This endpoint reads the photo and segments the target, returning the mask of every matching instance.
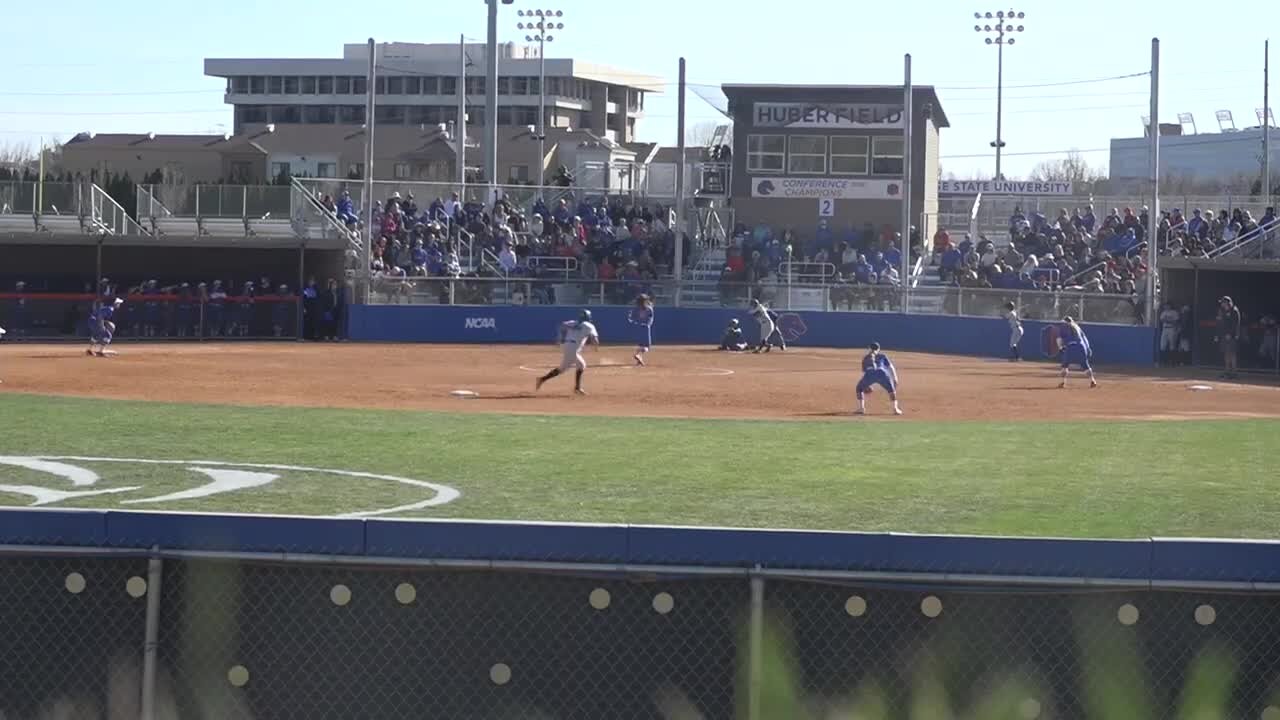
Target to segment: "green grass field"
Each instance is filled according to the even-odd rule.
[[[282,469],[269,484],[204,497],[155,503],[128,502],[201,487],[210,479],[182,465],[74,461],[100,475],[94,484],[75,488],[69,480],[12,462],[14,456],[77,456],[277,464],[393,475],[448,485],[462,493],[453,503],[392,515],[396,517],[444,517],[1018,535],[1136,537],[1148,535],[1274,537],[1280,524],[1280,495],[1275,490],[1275,464],[1280,455],[1280,421],[1081,423],[965,423],[696,421],[194,406],[0,395],[0,484],[79,492],[138,487],[134,491],[62,499],[47,506],[328,515],[399,507],[430,499],[432,491],[398,482]],[[0,491],[0,505],[25,506],[34,502],[30,494]]]

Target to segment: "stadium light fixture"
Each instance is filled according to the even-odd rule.
[[[546,43],[555,41],[555,35],[551,33],[562,31],[565,26],[561,19],[564,15],[563,10],[537,9],[535,10],[520,10],[516,13],[522,20],[517,23],[517,28],[527,32],[525,38],[527,42],[537,42],[539,47],[539,114],[535,137],[538,142],[539,189],[545,186],[546,93],[545,52]]]
[[[995,180],[1003,180],[1001,165],[1002,151],[1005,146],[1002,136],[1002,121],[1003,105],[1002,101],[1003,81],[1003,50],[1006,45],[1013,46],[1016,41],[1015,35],[1024,31],[1025,12],[1010,9],[991,12],[974,12],[974,19],[980,22],[974,25],[974,31],[987,34],[984,44],[997,46],[998,60],[997,87],[996,140],[990,144],[995,149],[996,155]]]

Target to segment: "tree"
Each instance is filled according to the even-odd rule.
[[[1079,151],[1072,150],[1064,157],[1052,160],[1045,160],[1034,167],[1030,175],[1030,180],[1044,182],[1070,182],[1081,189],[1092,189],[1095,184],[1106,181],[1108,177],[1105,169],[1092,167]]]
[[[692,126],[686,129],[685,138],[686,145],[693,147],[704,147],[709,145],[719,124],[713,121],[705,121],[696,123]]]

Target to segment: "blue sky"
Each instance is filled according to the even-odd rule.
[[[568,1],[541,5],[565,11],[566,27],[549,53],[660,75],[670,83],[665,96],[650,97],[640,139],[675,143],[674,83],[679,55],[687,57],[689,81],[713,94],[720,83],[901,83],[903,53],[913,53],[915,83],[936,85],[953,126],[942,137],[943,168],[963,178],[990,176],[994,163],[988,143],[994,139],[996,54],[973,29],[973,12],[1016,9],[1027,13],[1026,30],[1005,56],[1005,175],[1013,179],[1075,147],[1092,163],[1106,165],[1109,138],[1139,136],[1147,105],[1147,77],[1079,83],[1147,71],[1151,37],[1163,38],[1161,121],[1174,122],[1179,112],[1192,112],[1200,132],[1218,132],[1214,111],[1231,110],[1238,127],[1256,126],[1255,108],[1262,106],[1263,18],[1280,16],[1268,0],[1245,0],[1229,5],[1230,17],[1211,18],[1189,0],[1169,0],[1156,6],[1087,0],[1002,6],[934,1],[878,3],[797,0],[777,5],[707,2],[656,0],[633,4]],[[39,3],[14,3],[6,10],[8,27],[29,30],[7,33],[4,70],[0,75],[0,144],[37,143],[40,136],[67,138],[76,132],[221,132],[230,128],[231,112],[222,102],[222,81],[201,75],[204,57],[338,57],[343,43],[364,41],[451,42],[461,33],[483,39],[486,9],[480,0],[420,4],[371,0],[357,3],[316,0],[303,4],[223,0],[217,3],[103,3],[92,0],[62,0],[55,15]],[[501,40],[520,40],[515,9],[539,7],[525,0],[502,7]],[[712,106],[690,92],[689,124],[721,118]]]

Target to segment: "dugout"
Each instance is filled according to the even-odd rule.
[[[758,223],[809,230],[825,219],[833,229],[861,228],[868,222],[880,231],[886,226],[901,230],[904,170],[904,86],[794,85],[731,85],[723,85],[734,130],[730,195],[737,220],[750,226]],[[938,207],[939,129],[950,126],[935,90],[929,86],[913,86],[911,216],[925,239],[935,230]]]
[[[1240,369],[1280,373],[1280,338],[1274,326],[1263,322],[1267,318],[1280,319],[1280,265],[1263,262],[1230,258],[1203,260],[1188,258],[1162,258],[1161,278],[1163,299],[1180,307],[1191,306],[1196,332],[1192,345],[1194,365],[1220,367],[1223,361],[1215,340],[1218,299],[1229,295],[1241,310],[1244,326],[1239,354]]]

